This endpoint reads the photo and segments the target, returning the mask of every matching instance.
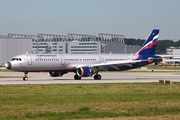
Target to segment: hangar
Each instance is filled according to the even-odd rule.
[[[109,53],[113,54],[118,53],[133,53],[137,52],[140,48],[140,46],[129,46],[125,45],[124,40],[124,36],[115,34],[99,33],[98,36],[92,35],[80,34],[68,33],[68,35],[64,35],[44,34],[40,33],[36,35],[11,34],[5,35],[0,35],[0,65],[3,65],[14,56],[19,54],[23,54],[27,52],[37,54],[35,53],[46,54],[46,53],[53,54],[105,54]]]
[[[18,54],[22,54],[27,52],[31,52],[31,50],[32,38],[30,36],[26,36],[18,35],[15,36],[11,34],[9,34],[6,36],[4,35],[3,37],[1,34],[0,39],[0,64],[2,65],[12,58],[14,56]]]

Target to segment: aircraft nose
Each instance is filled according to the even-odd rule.
[[[6,64],[5,62],[5,66],[7,69],[11,69],[11,64],[12,63],[8,62]]]

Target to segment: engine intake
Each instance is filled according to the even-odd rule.
[[[95,72],[93,68],[87,67],[79,67],[81,68],[77,68],[76,73],[79,77],[87,77],[92,76]]]

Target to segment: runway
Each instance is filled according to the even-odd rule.
[[[15,77],[13,78],[0,78],[0,84],[67,84],[86,83],[125,83],[144,82],[157,82],[160,80],[170,80],[173,82],[180,82],[180,72],[101,72],[102,78],[101,80],[94,80],[93,77],[84,77],[80,80],[74,80],[74,73],[68,73],[61,77],[51,77],[46,73],[38,72],[40,73],[29,73],[28,76],[28,81],[24,81],[22,80],[23,74],[22,72],[0,72],[0,77],[4,76]]]

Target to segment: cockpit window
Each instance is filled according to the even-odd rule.
[[[20,58],[12,58],[11,61],[22,61],[22,59]]]
[[[17,60],[16,59],[16,58],[12,58],[11,61]]]

